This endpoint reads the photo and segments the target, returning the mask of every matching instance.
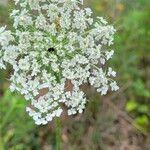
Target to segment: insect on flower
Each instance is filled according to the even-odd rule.
[[[49,47],[48,52],[54,52],[55,50],[53,47],[51,48],[50,49]]]
[[[56,17],[54,23],[55,21],[56,30],[59,31],[60,31],[61,27],[60,22],[60,17]]]

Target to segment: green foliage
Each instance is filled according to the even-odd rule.
[[[126,106],[126,111],[130,112],[133,111],[138,108],[138,103],[135,101],[132,100],[128,101],[128,102]]]
[[[118,49],[115,59],[113,63],[115,63],[116,67],[120,69],[121,80],[124,82],[128,81],[133,83],[131,87],[128,92],[125,93],[128,98],[128,100],[125,108],[127,112],[131,115],[134,120],[134,124],[138,125],[144,129],[144,130],[149,131],[150,119],[149,113],[150,107],[150,86],[148,82],[150,74],[149,68],[150,62],[149,64],[150,56],[149,50],[150,36],[150,20],[148,16],[150,16],[150,1],[141,1],[143,0],[136,2],[134,1],[130,2],[124,1],[124,5],[126,9],[124,11],[122,17],[119,16],[116,24],[118,27],[118,34],[116,35],[115,42],[115,49]],[[131,4],[134,3],[133,5]]]
[[[133,87],[134,91],[137,95],[138,96],[142,96],[146,98],[150,98],[150,90],[148,90],[145,86],[144,82],[140,79],[136,80],[133,84]]]
[[[1,130],[0,139],[0,150],[8,150],[6,149],[13,150],[23,150],[30,149],[34,148],[38,150],[38,147],[40,147],[39,143],[40,143],[38,138],[35,138],[35,136],[39,133],[36,133],[36,129],[37,127],[35,126],[33,121],[31,120],[30,119],[25,111],[26,103],[26,102],[22,96],[17,93],[11,93],[8,89],[4,94],[3,98],[1,99],[0,100],[0,132]]]
[[[133,87],[134,97],[137,99],[135,100],[129,100],[126,105],[126,111],[130,113],[134,118],[134,122],[136,125],[140,125],[145,130],[149,131],[149,128],[148,127],[150,123],[149,113],[150,107],[150,90],[148,90],[145,86],[144,82],[140,79],[136,80],[133,84],[132,89]]]
[[[149,118],[145,115],[141,115],[143,116],[139,116],[135,119],[135,123],[139,124],[140,125],[147,125],[149,122]]]

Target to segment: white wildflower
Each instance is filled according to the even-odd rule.
[[[101,17],[97,17],[96,21],[94,21],[92,16],[93,12],[90,8],[82,8],[79,6],[83,5],[83,0],[14,0],[18,9],[14,9],[10,15],[14,21],[13,25],[14,29],[13,32],[6,30],[6,27],[0,27],[0,69],[6,69],[5,65],[8,63],[12,65],[13,73],[10,78],[11,83],[10,87],[11,91],[17,91],[21,93],[30,104],[26,109],[29,114],[35,121],[36,125],[45,125],[55,117],[60,117],[64,106],[67,106],[68,110],[68,115],[79,113],[82,113],[85,108],[87,101],[85,94],[80,87],[85,83],[90,83],[102,95],[107,94],[108,90],[116,91],[118,88],[116,81],[110,78],[116,76],[116,72],[110,67],[108,69],[104,69],[104,65],[108,60],[112,58],[114,51],[109,49],[109,47],[113,42],[113,36],[116,30]],[[43,94],[40,93],[44,90]]]
[[[111,59],[114,53],[114,50],[110,50],[112,51],[107,51],[105,52],[106,58],[107,60]]]
[[[116,76],[116,72],[111,69],[113,68],[109,67],[108,70],[108,74],[107,72],[108,76],[112,76],[115,77]]]
[[[114,82],[110,83],[111,89],[113,91],[117,91],[119,88],[116,82],[117,81],[112,81]]]

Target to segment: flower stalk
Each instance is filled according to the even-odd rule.
[[[56,117],[55,120],[55,128],[56,132],[55,130],[56,140],[56,150],[61,150],[61,121],[60,117]]]

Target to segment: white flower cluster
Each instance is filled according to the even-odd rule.
[[[109,67],[108,69],[104,68],[105,63],[112,57],[114,51],[108,48],[109,46],[113,44],[113,36],[116,30],[101,17],[97,17],[96,21],[93,21],[91,8],[83,8],[79,7],[83,4],[83,0],[14,0],[19,9],[13,10],[10,16],[15,21],[13,25],[14,29],[12,32],[3,27],[0,28],[0,68],[5,70],[7,62],[13,66],[13,73],[10,78],[11,83],[10,88],[13,91],[19,91],[30,103],[26,111],[32,116],[36,124],[46,124],[54,118],[60,116],[64,107],[68,107],[68,115],[79,113],[82,113],[87,101],[84,93],[81,89],[81,85],[85,83],[90,83],[101,95],[105,95],[110,87],[113,92],[119,89],[115,81],[111,77],[116,77],[116,72]],[[45,94],[40,94],[43,89]]]

